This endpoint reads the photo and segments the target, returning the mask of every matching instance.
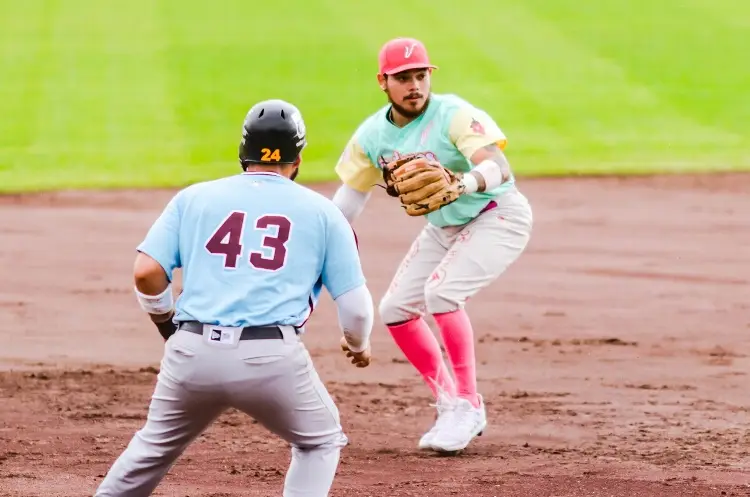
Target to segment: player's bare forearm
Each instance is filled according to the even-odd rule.
[[[472,154],[470,159],[473,164],[480,167],[471,171],[471,175],[476,179],[478,186],[477,191],[482,192],[488,189],[493,189],[508,180],[511,176],[510,165],[503,152],[497,144],[493,143],[481,148]],[[488,188],[488,177],[492,178],[490,188]]]
[[[174,311],[171,301],[171,290],[169,281],[165,272],[159,263],[147,255],[138,252],[134,266],[134,281],[136,289],[141,294],[139,298],[143,307],[147,312],[152,322],[156,324],[160,333],[166,340],[174,331],[174,326],[171,322]]]

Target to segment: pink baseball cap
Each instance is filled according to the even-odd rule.
[[[423,43],[418,40],[411,38],[395,38],[384,44],[379,53],[379,74],[384,75],[389,75],[412,69],[419,69],[426,68],[437,69],[437,66],[430,63],[427,51]]]

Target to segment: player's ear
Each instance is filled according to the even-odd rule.
[[[301,163],[301,155],[299,155],[291,166],[292,170],[291,175],[290,173],[289,177],[293,182],[297,176],[299,172],[299,166]]]
[[[379,85],[382,91],[386,91],[386,80],[387,76],[386,75],[378,74],[377,77]]]

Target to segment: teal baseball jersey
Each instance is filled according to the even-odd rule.
[[[195,320],[210,325],[226,326],[303,325],[313,310],[324,286],[333,299],[365,283],[353,230],[337,207],[327,198],[278,174],[252,172],[192,185],[178,192],[170,201],[137,249],[155,259],[163,268],[171,281],[175,269],[182,268],[183,291],[176,302],[175,322]]]
[[[455,172],[466,173],[474,167],[469,158],[482,147],[495,143],[503,150],[508,142],[501,129],[487,113],[457,96],[448,94],[431,94],[429,106],[422,115],[403,127],[398,127],[388,119],[390,105],[386,105],[370,116],[360,125],[347,144],[336,166],[336,172],[344,183],[358,191],[367,192],[382,179],[382,168],[389,162],[403,155],[415,153],[437,160],[445,167]],[[426,215],[427,221],[438,227],[462,225],[474,219],[491,200],[506,191],[513,189],[515,181],[511,175],[510,180],[494,190],[463,195],[454,202]]]

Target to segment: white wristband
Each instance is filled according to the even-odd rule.
[[[161,294],[154,296],[143,294],[135,287],[135,291],[139,304],[143,310],[150,314],[165,314],[169,312],[173,309],[173,296],[171,283]]]
[[[478,164],[473,170],[479,172],[485,180],[485,191],[490,191],[502,185],[507,179],[504,177],[502,168],[499,164],[491,160],[487,159]]]
[[[478,189],[478,182],[474,175],[469,172],[464,174],[462,178],[462,182],[464,186],[464,192],[468,194],[475,193]]]

